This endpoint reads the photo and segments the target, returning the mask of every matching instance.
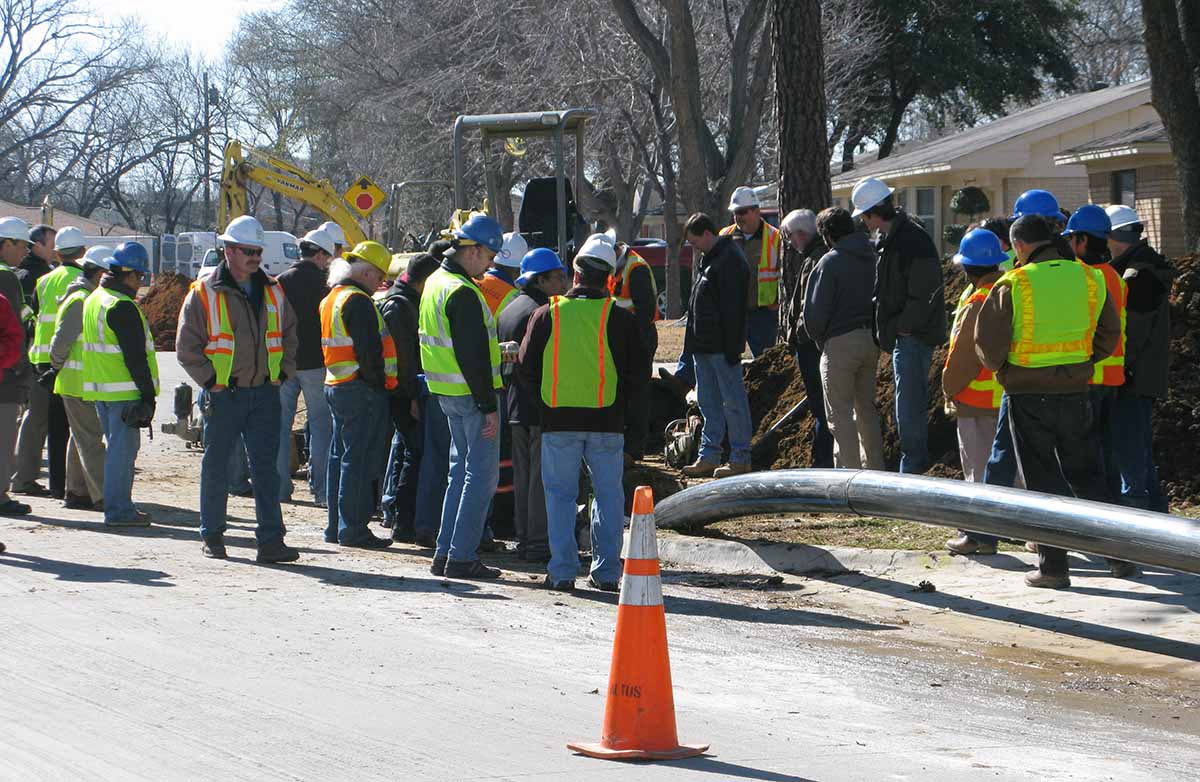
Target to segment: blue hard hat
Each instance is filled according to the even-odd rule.
[[[1107,239],[1112,230],[1111,219],[1103,208],[1092,203],[1081,207],[1072,214],[1062,235],[1068,236],[1074,233],[1084,233],[1100,239]]]
[[[1013,220],[1029,215],[1038,215],[1048,218],[1059,220],[1064,220],[1065,218],[1054,195],[1046,190],[1034,189],[1023,192],[1014,204]]]
[[[481,245],[498,254],[503,247],[503,229],[495,219],[485,215],[477,214],[469,219],[464,225],[452,232],[456,238]]]
[[[1007,256],[1003,250],[1000,240],[994,233],[985,229],[975,229],[966,234],[960,242],[959,252],[953,257],[954,262],[967,267],[985,267],[996,266],[1007,260]]]
[[[112,255],[111,265],[140,273],[146,273],[150,271],[149,257],[144,245],[134,241],[127,241],[118,246]]]
[[[560,258],[554,251],[544,247],[534,249],[523,256],[520,266],[521,274],[516,281],[516,286],[523,287],[535,276],[542,273],[558,269],[565,270]]]

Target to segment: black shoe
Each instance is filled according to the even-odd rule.
[[[571,592],[575,591],[576,586],[574,580],[553,581],[548,575],[542,585],[545,589],[553,591]]]
[[[414,537],[415,544],[423,548],[432,549],[436,549],[436,534],[422,533],[416,533]]]
[[[501,570],[486,566],[480,559],[467,562],[447,562],[445,570],[445,577],[450,578],[486,580],[497,579],[501,576]]]
[[[67,509],[80,510],[93,510],[94,506],[88,495],[78,495],[68,492],[64,496],[64,506]]]
[[[293,562],[299,559],[299,552],[295,549],[286,545],[282,538],[275,541],[258,546],[256,556],[256,563],[280,563]]]
[[[227,554],[223,538],[219,536],[203,539],[202,553],[206,557],[216,559],[227,559]]]
[[[478,549],[481,551],[492,553],[502,553],[507,551],[507,545],[503,542],[493,538],[480,541]]]
[[[0,516],[7,516],[12,517],[30,514],[33,511],[31,506],[13,499],[9,499],[8,501],[0,505]]]
[[[13,489],[14,493],[30,496],[41,497],[46,497],[50,496],[50,491],[33,480]]]
[[[588,581],[589,585],[595,589],[606,592],[619,593],[620,589],[619,581],[607,582],[598,581],[589,575]]]
[[[446,569],[447,559],[446,557],[437,557],[435,556],[432,561],[430,568],[430,574],[440,577],[444,577]]]
[[[50,489],[50,497],[54,499],[63,500],[65,497],[65,490]]]
[[[389,538],[380,538],[368,532],[365,537],[357,541],[350,543],[341,543],[342,547],[369,549],[372,550],[378,550],[387,548],[391,546],[393,541]]]
[[[524,560],[532,564],[545,564],[549,562],[551,558],[551,554],[548,550],[535,548],[526,550],[524,556]]]
[[[229,494],[233,496],[244,497],[249,498],[254,496],[253,487],[249,487],[251,488],[230,491]]]
[[[332,535],[327,532],[324,535],[324,542],[332,544],[337,544],[338,542],[336,531]]]

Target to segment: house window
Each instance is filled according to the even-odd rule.
[[[1136,192],[1136,171],[1131,169],[1117,171],[1112,173],[1112,188],[1111,199],[1112,203],[1134,207]]]
[[[938,234],[936,201],[937,197],[937,189],[930,187],[914,188],[915,194],[915,210],[913,214],[921,223],[930,235],[936,237]]]

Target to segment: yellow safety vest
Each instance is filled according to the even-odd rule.
[[[547,407],[604,408],[614,404],[618,379],[614,360],[607,339],[607,324],[614,300],[608,297],[597,299],[556,296],[550,299],[551,335],[543,351],[543,367],[540,398]]]
[[[632,272],[637,268],[645,268],[650,278],[655,303],[652,321],[657,321],[662,318],[657,305],[658,293],[657,284],[654,278],[653,271],[645,259],[632,250],[629,250],[625,264],[620,274],[611,276],[609,280],[609,293],[614,299],[616,305],[633,313],[637,312],[631,295],[630,280]]]
[[[54,333],[57,311],[67,289],[82,273],[81,269],[73,265],[63,264],[39,278],[35,288],[39,308],[32,342],[28,352],[30,362],[36,365],[50,363],[50,344]]]
[[[57,374],[55,381],[54,393],[75,398],[83,398],[83,341],[81,337],[76,339],[70,350],[67,358]],[[81,288],[66,296],[60,304],[56,315],[55,332],[68,310],[75,306],[83,306],[91,291]]]
[[[994,285],[1009,287],[1012,291],[1013,313],[1013,334],[1008,360],[1011,364],[1033,368],[1076,364],[1089,361],[1092,355],[1095,330],[1106,294],[1102,272],[1074,261],[1052,260],[1025,265],[1003,275]]]
[[[500,369],[501,363],[496,322],[479,287],[468,277],[439,268],[427,278],[422,294],[419,310],[419,339],[422,366],[430,392],[446,396],[467,396],[472,393],[455,355],[450,323],[446,311],[447,302],[453,293],[463,287],[469,288],[478,299],[489,340],[489,350],[493,388],[497,390],[503,387]]]
[[[191,283],[191,293],[199,297],[205,310],[208,329],[208,340],[204,352],[216,371],[215,385],[228,386],[231,377],[235,347],[234,334],[228,312],[226,293],[215,286],[211,276]],[[267,312],[267,326],[265,335],[270,381],[279,381],[283,356],[283,336],[282,332],[283,310],[286,300],[280,286],[267,284],[264,288],[264,300]]]
[[[144,327],[146,353],[156,395],[159,389],[158,371],[154,343],[144,314],[130,296],[100,286],[85,299],[83,315],[83,400],[88,401],[131,401],[140,399],[140,393],[126,365],[117,337],[107,323],[107,312],[122,301],[133,302]]]
[[[336,287],[321,301],[319,309],[320,315],[322,351],[326,370],[325,384],[333,386],[348,382],[357,378],[360,366],[352,338],[346,329],[343,314],[345,304],[353,296],[371,297],[355,284],[344,284]],[[376,315],[378,331],[381,340],[385,377],[385,388],[390,391],[398,386],[398,365],[395,343],[388,330],[381,314],[372,301],[372,308]]]
[[[761,224],[763,235],[757,269],[757,307],[772,307],[778,305],[778,285],[780,277],[779,267],[781,244],[781,232],[764,219]],[[735,223],[720,230],[720,235],[729,236],[738,230]]]

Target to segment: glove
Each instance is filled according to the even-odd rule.
[[[141,400],[136,404],[126,409],[122,414],[122,421],[128,426],[134,428],[146,428],[151,426],[155,410],[155,404],[153,401]]]
[[[53,369],[49,369],[39,375],[37,379],[38,384],[47,390],[53,390],[58,372]]]

